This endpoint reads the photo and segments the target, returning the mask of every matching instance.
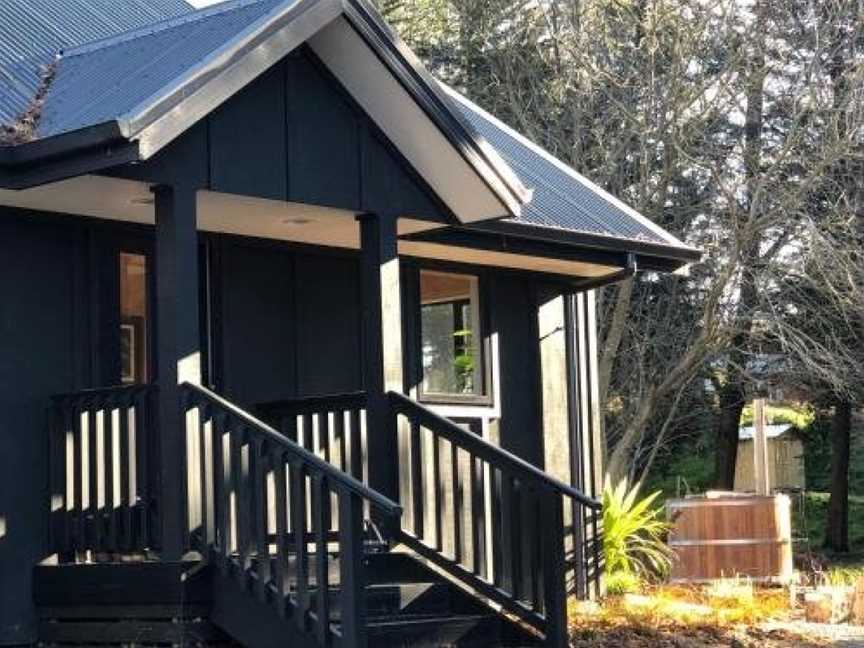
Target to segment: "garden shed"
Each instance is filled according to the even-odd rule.
[[[771,488],[784,490],[804,488],[806,483],[803,444],[794,425],[787,424],[765,425],[766,438],[768,446],[769,482]],[[742,426],[739,430],[739,439],[734,487],[735,491],[755,491],[754,441],[754,426]]]

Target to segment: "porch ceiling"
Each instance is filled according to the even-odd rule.
[[[350,249],[359,249],[359,228],[353,212],[321,206],[268,200],[243,196],[204,191],[199,193],[198,226],[199,230]],[[75,178],[20,191],[0,190],[0,205],[37,211],[79,215],[103,219],[144,224],[154,224],[152,196],[146,183],[100,176],[82,176]],[[399,253],[417,257],[490,266],[577,277],[599,277],[614,273],[620,268],[579,261],[479,249],[413,240],[404,240],[399,243]],[[399,235],[408,235],[439,228],[444,226],[406,216],[399,220]]]

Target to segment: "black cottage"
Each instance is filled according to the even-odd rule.
[[[0,645],[488,646],[566,645],[566,596],[591,597],[600,590],[598,491],[602,480],[593,289],[644,269],[672,273],[700,255],[430,75],[365,0],[236,0],[195,11],[182,0],[9,0],[0,11],[0,386]]]

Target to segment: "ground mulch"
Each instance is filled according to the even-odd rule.
[[[785,629],[765,629],[758,627],[674,626],[659,628],[636,625],[599,625],[590,627],[575,628],[571,632],[571,648],[740,648],[779,648],[783,647],[820,648],[837,644],[825,639],[805,636]],[[843,643],[844,648],[851,645]]]

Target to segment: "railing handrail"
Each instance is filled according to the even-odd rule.
[[[595,510],[602,510],[602,503],[589,497],[577,489],[551,476],[519,457],[479,437],[401,393],[391,391],[387,394],[396,411],[412,410],[421,419],[425,419],[425,424],[421,421],[421,426],[431,429],[442,436],[494,464],[506,464],[509,469],[575,500],[581,504]]]
[[[287,411],[301,413],[305,410],[311,410],[320,406],[331,407],[359,407],[365,405],[367,395],[365,391],[353,391],[351,392],[337,393],[321,395],[294,397],[264,402],[253,405],[256,411],[270,412],[277,411]]]
[[[279,445],[309,466],[326,476],[332,483],[336,483],[348,490],[367,500],[383,512],[394,517],[399,517],[402,513],[402,507],[398,504],[333,466],[289,439],[271,427],[217,394],[200,385],[184,382],[180,388],[193,392],[221,408],[250,427],[270,441]]]
[[[51,401],[57,403],[70,400],[82,400],[101,397],[110,397],[128,393],[133,393],[158,389],[158,385],[154,383],[135,383],[133,384],[124,384],[105,387],[91,388],[84,389],[77,391],[51,395],[50,397]]]

